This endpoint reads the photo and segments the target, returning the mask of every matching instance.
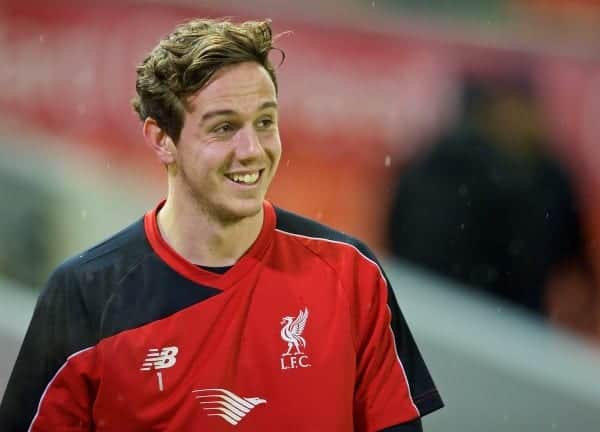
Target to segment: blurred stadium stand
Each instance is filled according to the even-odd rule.
[[[548,147],[571,174],[582,208],[586,245],[596,280],[600,279],[600,56],[600,8],[595,0],[495,0],[491,1],[309,0],[293,3],[270,0],[193,1],[189,0],[68,1],[0,0],[0,167],[0,198],[4,204],[0,237],[0,393],[28,321],[35,295],[52,267],[138,217],[164,195],[163,171],[142,144],[138,121],[127,103],[134,93],[134,69],[145,51],[176,23],[193,16],[272,17],[276,32],[293,31],[277,43],[288,55],[279,72],[284,155],[269,199],[277,204],[335,226],[361,238],[383,254],[386,249],[385,227],[395,175],[445,130],[457,113],[461,77],[466,73],[484,78],[527,73],[537,90],[552,139]],[[596,430],[600,420],[600,354],[577,337],[535,320],[498,300],[466,294],[450,283],[397,263],[387,264],[404,311],[421,344],[449,407],[424,422],[431,431],[519,431]],[[598,316],[595,338],[600,342],[600,293],[588,305]]]

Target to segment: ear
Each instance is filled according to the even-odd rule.
[[[172,139],[166,134],[153,118],[147,117],[144,122],[143,127],[143,135],[146,143],[153,151],[161,162],[166,165],[169,165],[175,162],[176,147]]]

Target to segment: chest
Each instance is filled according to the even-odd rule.
[[[355,377],[355,346],[349,305],[343,288],[333,274],[320,272],[298,275],[258,272],[248,276],[220,294],[181,310],[165,318],[121,333],[101,342],[98,352],[98,391],[94,408],[94,418],[98,430],[249,430],[351,430],[353,396]]]

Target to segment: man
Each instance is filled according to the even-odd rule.
[[[133,104],[143,122],[144,139],[168,170],[168,198],[138,222],[99,245],[61,265],[51,277],[37,305],[0,409],[1,431],[145,431],[149,430],[254,431],[421,431],[419,417],[443,406],[378,262],[362,243],[331,229],[273,206],[263,199],[280,161],[276,74],[267,57],[272,46],[270,22],[249,22],[237,25],[227,21],[195,20],[179,26],[158,45],[137,69],[137,94]]]

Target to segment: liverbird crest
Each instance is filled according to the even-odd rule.
[[[303,354],[302,348],[306,348],[306,341],[302,336],[308,317],[308,310],[305,306],[304,310],[300,310],[298,316],[294,318],[290,316],[286,316],[281,320],[282,327],[281,332],[281,336],[284,342],[288,344],[287,352],[283,354],[283,356],[300,354]],[[295,348],[295,353],[292,354],[292,348]]]

